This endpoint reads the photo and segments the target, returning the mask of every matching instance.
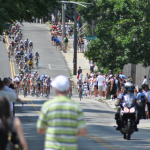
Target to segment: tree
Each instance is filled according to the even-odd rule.
[[[1,18],[0,27],[0,33],[2,33],[3,29],[5,29],[6,28],[5,23],[10,22],[8,23],[12,23],[14,21],[21,21],[25,20],[30,22],[33,16],[38,18],[47,16],[50,9],[60,5],[62,4],[57,2],[59,1],[57,0],[23,0],[0,0],[0,9],[1,13],[0,14]]]
[[[98,39],[91,41],[88,47],[88,51],[85,52],[85,56],[92,59],[96,62],[100,62],[103,67],[108,67],[113,70],[113,69],[120,68],[122,69],[125,64],[130,63],[136,64],[139,63],[146,67],[146,66],[150,65],[150,61],[149,57],[150,53],[150,46],[149,48],[150,41],[149,37],[150,33],[150,28],[149,30],[150,22],[150,10],[149,3],[147,0],[143,0],[141,3],[139,0],[119,0],[119,4],[117,0],[101,0],[96,3],[96,9],[91,6],[87,6],[88,10],[84,9],[80,8],[80,12],[83,12],[82,16],[85,16],[85,19],[93,17],[89,12],[90,7],[91,11],[95,11],[94,16],[97,17],[97,26],[95,30]],[[88,16],[86,16],[84,11],[87,10]]]

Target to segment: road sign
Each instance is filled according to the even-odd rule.
[[[97,39],[97,36],[87,36],[86,39],[89,40]]]
[[[150,69],[149,72],[148,76],[147,81],[150,82]]]

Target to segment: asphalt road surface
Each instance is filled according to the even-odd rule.
[[[114,115],[116,111],[110,108],[105,104],[101,102],[96,101],[93,99],[83,99],[80,102],[78,96],[75,92],[72,99],[80,103],[84,111],[85,119],[86,119],[88,132],[86,136],[82,137],[79,137],[78,142],[79,146],[79,150],[130,150],[128,149],[137,150],[150,150],[150,120],[141,120],[139,126],[139,132],[135,132],[131,137],[131,141],[124,140],[122,134],[118,131],[115,130],[116,122],[115,124]],[[39,75],[46,74],[53,78],[58,75],[61,74],[68,76],[70,75],[66,64],[63,57],[59,51],[55,51],[55,47],[51,46],[50,39],[49,31],[48,27],[44,24],[34,24],[24,23],[24,27],[21,27],[23,34],[23,39],[27,39],[32,40],[34,45],[33,52],[39,51],[40,56],[39,65],[39,69],[32,69],[38,71]],[[28,102],[23,106],[17,102],[15,105],[16,116],[18,116],[22,123],[23,129],[28,145],[28,150],[42,150],[44,145],[44,135],[40,135],[36,133],[36,123],[41,107],[44,102],[48,100],[47,98],[40,98],[42,97],[37,98],[28,95],[26,99],[20,94],[21,99]],[[18,71],[14,59],[13,55],[10,62],[7,58],[6,44],[0,42],[1,55],[0,56],[0,71],[1,69],[0,76],[1,78],[9,76],[13,77]],[[50,99],[51,99],[56,95],[52,88]]]

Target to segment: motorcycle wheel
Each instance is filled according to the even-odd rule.
[[[126,137],[127,138],[125,139],[130,140],[131,134],[131,122],[127,122]]]

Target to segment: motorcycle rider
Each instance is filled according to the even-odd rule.
[[[120,106],[121,108],[119,109],[118,110],[115,116],[116,122],[118,126],[116,129],[116,130],[120,130],[121,128],[121,124],[120,111],[121,109],[123,110],[127,110],[128,108],[132,108],[132,107],[136,108],[137,102],[136,96],[134,94],[134,87],[132,83],[131,82],[127,82],[123,85],[125,86],[121,89],[121,92],[118,97],[117,99],[117,103],[116,101],[115,106]],[[137,126],[138,122],[139,124],[139,119],[137,110],[136,109],[135,125],[135,131],[138,131]]]

